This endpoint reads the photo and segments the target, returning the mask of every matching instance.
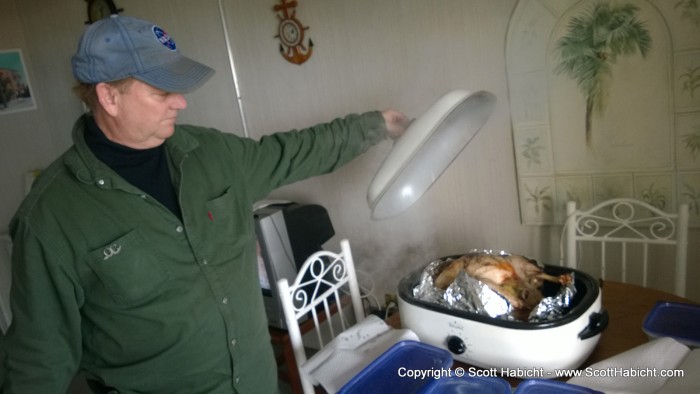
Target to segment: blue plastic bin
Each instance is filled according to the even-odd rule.
[[[559,381],[540,379],[531,379],[523,381],[519,384],[513,394],[604,394],[600,392],[586,387],[574,385]]]
[[[681,303],[659,301],[647,315],[643,323],[643,331],[652,338],[665,337],[671,337],[684,344],[691,347],[700,347],[700,306],[696,305]]]
[[[495,377],[480,377],[476,376],[472,377],[467,376],[461,377],[452,376],[454,377],[442,378],[428,384],[424,389],[419,392],[422,394],[472,394],[476,393],[481,394],[511,394],[512,389],[509,383],[503,379]]]
[[[446,350],[430,345],[415,341],[399,341],[366,367],[341,388],[340,393],[417,393],[425,387],[428,383],[436,380],[435,375],[448,373],[453,361],[450,353]],[[421,378],[413,376],[413,371],[434,371],[431,376],[426,375]]]

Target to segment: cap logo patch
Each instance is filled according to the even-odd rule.
[[[176,47],[175,41],[170,37],[170,35],[161,28],[157,26],[153,26],[152,30],[154,34],[160,43],[169,49],[175,51]]]

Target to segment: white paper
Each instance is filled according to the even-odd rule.
[[[700,348],[694,348],[678,367],[679,370],[682,371],[683,376],[676,376],[669,378],[665,385],[657,393],[674,394],[700,393]]]
[[[583,371],[584,376],[571,378],[568,383],[591,388],[610,394],[634,394],[657,393],[667,382],[669,377],[663,376],[661,371],[677,369],[684,361],[690,352],[689,348],[674,339],[665,337],[659,338],[592,365]],[[685,375],[689,376],[691,372],[686,371]],[[697,370],[691,374],[697,375]]]
[[[402,340],[413,340],[418,341],[417,335],[412,331],[405,329],[393,329],[377,316],[370,315],[361,322],[351,327],[339,335],[303,364],[300,369],[314,380],[316,384],[321,384],[328,393],[335,393],[373,361],[393,345]]]

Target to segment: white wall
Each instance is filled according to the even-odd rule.
[[[385,292],[393,292],[401,276],[437,257],[465,252],[471,248],[491,248],[524,254],[547,263],[557,262],[560,228],[520,225],[504,48],[507,28],[516,0],[352,0],[301,0],[297,9],[297,18],[310,29],[305,32],[314,42],[314,55],[304,65],[294,65],[281,58],[276,37],[278,20],[272,9],[275,0],[222,0],[238,72],[247,125],[253,139],[274,131],[303,127],[349,113],[393,107],[415,117],[448,89],[490,90],[499,99],[490,120],[445,173],[417,204],[400,216],[380,222],[371,221],[365,198],[367,187],[391,144],[387,141],[335,173],[295,184],[274,192],[271,197],[318,203],[328,208],[338,235],[326,246],[336,248],[340,237],[349,237],[360,270],[371,273],[377,297],[382,301]],[[21,198],[23,173],[46,165],[70,145],[70,127],[83,108],[69,91],[73,81],[68,64],[85,21],[85,1],[0,0],[0,48],[22,47],[39,106],[35,111],[0,116],[0,180],[3,186],[0,198],[0,231],[4,231]],[[188,96],[189,108],[181,115],[181,121],[207,125],[242,135],[243,131],[217,1],[157,0],[115,0],[125,14],[153,20],[172,34],[183,52],[216,68],[218,73],[203,88]],[[693,231],[689,256],[691,298],[700,299],[698,258],[700,246]]]

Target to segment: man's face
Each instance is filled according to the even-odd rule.
[[[169,137],[173,134],[178,111],[185,108],[187,104],[185,98],[180,93],[169,93],[156,88],[138,80],[134,80],[129,85],[120,89],[115,89],[115,115],[110,120],[110,127],[102,128],[108,138],[113,141],[137,149],[145,149],[159,146]]]

